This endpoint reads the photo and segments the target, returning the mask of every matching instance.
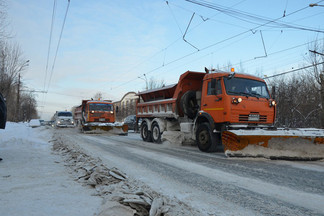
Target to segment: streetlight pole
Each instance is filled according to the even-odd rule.
[[[19,122],[20,112],[20,83],[21,85],[20,78],[20,72],[18,75],[18,84],[17,89],[18,87],[17,92],[17,104],[16,108],[17,106],[17,111],[16,122]]]
[[[147,82],[147,77],[146,77],[146,74],[143,74],[144,78],[141,77],[137,77],[145,81],[146,84],[146,90],[148,90],[148,82]],[[144,79],[145,78],[145,79]]]
[[[28,66],[29,60],[28,60],[22,64],[18,71],[19,72],[18,76],[17,95],[17,101],[16,110],[17,108],[16,112],[17,110],[16,115],[17,115],[16,118],[16,122],[19,122],[20,118],[20,90],[21,80],[20,82],[21,76],[20,71],[22,71],[24,67]]]

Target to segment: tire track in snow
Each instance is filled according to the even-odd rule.
[[[225,180],[221,181],[215,176],[216,179],[209,177],[210,173],[221,172],[217,170],[209,168],[210,169],[207,176],[192,171],[192,169],[195,164],[191,164],[188,169],[180,168],[174,165],[179,161],[174,161],[170,164],[170,157],[168,156],[161,161],[156,159],[161,157],[161,152],[156,153],[152,153],[148,154],[147,150],[148,150],[146,145],[144,154],[141,150],[136,149],[138,146],[131,145],[126,142],[126,147],[120,145],[121,140],[117,140],[111,137],[90,137],[82,137],[87,139],[96,146],[117,156],[145,166],[146,169],[152,170],[160,174],[171,176],[174,180],[183,182],[191,187],[197,188],[213,196],[217,196],[227,201],[251,210],[257,215],[272,215],[276,214],[283,215],[318,215],[322,214],[316,205],[312,210],[299,205],[301,201],[294,201],[293,204],[283,201],[285,197],[278,198],[279,194],[273,193],[271,197],[266,194],[261,194],[257,191],[250,190],[243,187],[237,187],[238,180],[230,183]],[[117,143],[110,145],[105,144],[106,139],[112,140]],[[149,148],[150,151],[157,151],[157,148]],[[163,154],[170,155],[169,152],[162,152]],[[232,178],[236,179],[239,177],[234,175]],[[305,193],[300,193],[297,195],[305,195]],[[197,166],[195,170],[202,168]],[[290,192],[296,193],[292,189]],[[259,183],[259,181],[255,181],[255,183]],[[187,176],[184,179],[183,176]],[[265,186],[269,186],[266,183]]]

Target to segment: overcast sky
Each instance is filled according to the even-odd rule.
[[[223,0],[213,1],[191,0],[195,2],[205,3],[205,6],[182,0],[173,1],[149,0],[117,0],[113,1],[101,0],[92,1],[78,0],[71,0],[55,63],[54,60],[63,23],[69,0],[54,1],[28,0],[7,0],[10,29],[14,36],[12,40],[20,44],[25,60],[30,60],[28,69],[23,72],[23,81],[28,90],[47,91],[47,94],[37,92],[36,97],[41,118],[49,120],[56,110],[69,110],[74,106],[80,104],[82,99],[89,99],[100,91],[106,99],[117,101],[126,93],[130,91],[138,92],[145,88],[145,79],[164,80],[166,84],[176,83],[180,75],[188,70],[197,71],[204,71],[204,67],[227,69],[222,66],[231,63],[237,72],[241,71],[263,77],[301,67],[309,53],[307,44],[317,38],[323,41],[324,1],[294,0],[274,0],[270,1],[248,0]],[[49,44],[54,2],[56,3],[50,49]],[[307,7],[311,2],[321,5],[316,7]]]

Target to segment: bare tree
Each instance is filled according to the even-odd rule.
[[[150,79],[148,83],[148,89],[151,89],[160,88],[164,86],[165,86],[165,81],[163,80],[157,80],[152,77],[150,77]]]
[[[321,127],[324,128],[324,63],[323,65],[324,59],[324,41],[317,40],[311,44],[310,43],[309,48],[310,53],[306,61],[315,66],[308,70],[308,71],[311,77],[315,80],[314,84],[316,88],[316,91],[320,92],[320,96],[319,100],[321,103],[321,117],[320,115],[321,123]]]
[[[101,100],[102,98],[102,93],[101,92],[97,92],[94,96],[93,99],[96,100]]]
[[[28,65],[28,61],[23,59],[21,50],[19,45],[6,42],[0,43],[0,91],[4,96],[7,100],[8,116],[8,121],[19,121],[20,108],[21,104],[19,100],[20,96],[21,81],[20,80],[20,73],[24,71]]]
[[[33,94],[31,93],[27,93],[29,94],[22,94],[21,99],[21,108],[22,112],[20,112],[20,116],[18,116],[19,121],[28,121],[35,118],[39,118],[38,115],[36,105],[37,107],[37,104],[36,99],[35,99]]]
[[[18,77],[18,74],[26,69],[27,66],[29,61],[27,61],[23,59],[21,50],[18,44],[12,44],[4,42],[0,47],[0,91],[7,95],[8,95],[9,90],[10,92],[12,86]]]

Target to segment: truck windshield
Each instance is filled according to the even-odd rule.
[[[254,97],[258,97],[270,99],[269,94],[265,83],[260,81],[242,78],[233,77],[231,78],[224,78],[224,80],[226,91],[228,95],[240,95],[250,97],[248,96]]]
[[[59,116],[71,117],[72,115],[72,113],[70,112],[59,112],[58,115]]]
[[[90,106],[89,107],[90,111],[113,111],[113,107],[112,104],[104,104],[96,103],[92,103],[88,105]]]

